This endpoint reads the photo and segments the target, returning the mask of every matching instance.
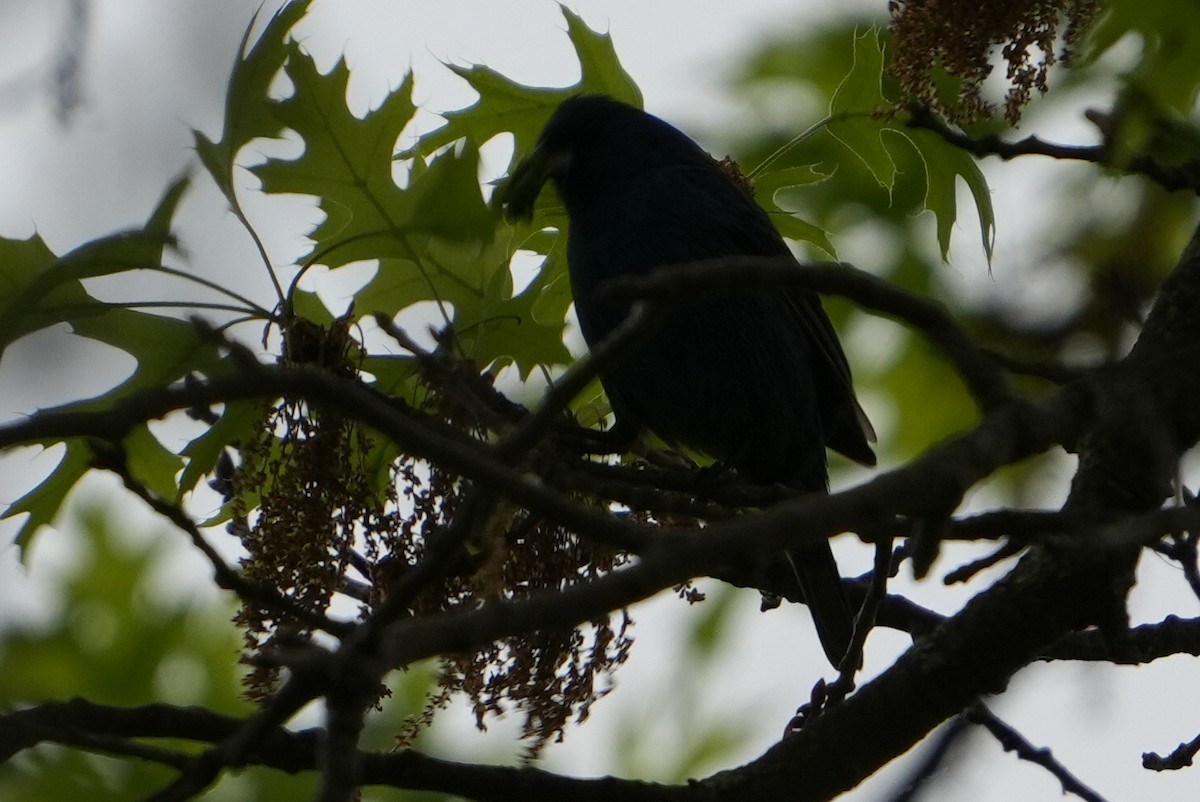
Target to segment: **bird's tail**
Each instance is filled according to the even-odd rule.
[[[849,648],[853,636],[854,616],[841,584],[841,577],[829,543],[827,542],[808,548],[790,550],[788,556],[811,613],[819,639],[826,654],[832,665],[837,668]]]

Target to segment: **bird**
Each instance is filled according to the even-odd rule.
[[[672,307],[657,326],[629,348],[625,356],[601,371],[600,379],[615,417],[614,432],[650,432],[669,444],[699,452],[754,484],[788,484],[803,491],[828,492],[827,447],[865,465],[875,465],[874,433],[855,396],[849,365],[834,329],[815,292],[802,289],[764,289],[697,296]],[[552,183],[566,212],[568,273],[576,315],[585,342],[592,349],[621,323],[629,310],[606,300],[601,288],[613,278],[645,275],[658,268],[736,256],[793,257],[788,245],[746,186],[682,131],[641,109],[605,95],[581,94],[568,97],[553,112],[531,151],[511,172],[502,200],[508,219],[531,219],[536,200],[546,182]],[[853,632],[853,616],[830,545],[826,541],[787,553],[827,657],[836,668],[848,650]]]

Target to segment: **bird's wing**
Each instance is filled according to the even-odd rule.
[[[744,189],[731,181],[716,164],[695,162],[643,176],[648,183],[670,185],[677,200],[675,207],[655,209],[657,215],[668,222],[659,228],[673,231],[669,216],[676,213],[680,216],[678,229],[689,232],[686,241],[657,236],[649,239],[638,249],[644,268],[733,255],[793,256],[789,248],[767,214]],[[804,289],[785,293],[785,303],[811,344],[815,363],[813,367],[826,445],[851,459],[866,465],[875,465],[875,456],[869,444],[876,436],[854,393],[850,369],[836,334],[815,293]]]
[[[815,348],[815,356],[821,361],[819,379],[825,383],[817,397],[833,398],[821,409],[825,418],[827,446],[853,460],[872,467],[877,462],[869,443],[877,441],[874,429],[855,395],[850,369],[837,335],[816,294],[809,291],[797,290],[786,293],[788,305]],[[792,253],[765,211],[743,190],[722,175],[722,181],[708,180],[711,196],[724,205],[725,214],[711,216],[710,235],[727,248],[729,242],[737,242],[736,253],[791,257]],[[736,221],[736,227],[730,227],[727,221]]]
[[[843,350],[830,321],[815,294],[808,292],[790,292],[787,296],[789,304],[817,350],[826,369],[827,379],[834,381],[842,392],[840,402],[834,409],[834,420],[828,421],[830,427],[826,434],[827,445],[847,457],[863,464],[872,466],[877,462],[869,443],[876,441],[876,434],[865,412],[857,400],[853,387],[850,369]]]

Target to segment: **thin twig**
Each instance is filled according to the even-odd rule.
[[[890,573],[893,545],[892,539],[886,538],[875,542],[875,561],[868,588],[855,619],[851,643],[839,666],[839,678],[831,685],[829,693],[831,703],[836,703],[855,689],[855,676],[861,667],[865,642],[875,623],[880,606],[887,593],[887,583]]]
[[[1168,755],[1164,757],[1156,753],[1144,753],[1142,757],[1144,768],[1155,771],[1177,770],[1193,766],[1193,760],[1200,751],[1200,734],[1192,740],[1186,743],[1182,743]]]
[[[312,627],[329,633],[339,638],[348,635],[355,625],[330,619],[283,596],[273,589],[247,580],[237,571],[230,567],[208,541],[190,516],[180,507],[161,498],[129,473],[123,461],[112,461],[106,453],[101,457],[104,467],[116,472],[128,490],[189,536],[195,546],[212,564],[216,586],[234,593],[242,600],[285,614]]]
[[[496,449],[501,459],[512,460],[521,458],[540,441],[550,424],[587,385],[620,357],[638,337],[643,336],[658,318],[650,304],[634,303],[624,320],[569,369],[551,386],[536,409],[501,440]]]
[[[1200,599],[1200,569],[1197,542],[1200,537],[1200,528],[1182,534],[1174,533],[1170,543],[1156,543],[1153,547],[1155,551],[1180,564],[1186,581],[1195,596]]]
[[[493,430],[499,431],[510,425],[517,416],[525,413],[524,408],[510,401],[493,387],[480,374],[468,375],[463,371],[456,370],[445,353],[428,351],[422,347],[386,314],[378,313],[374,317],[377,325],[403,348],[413,354],[425,378],[445,392],[449,398],[481,424]]]
[[[1027,544],[1014,540],[1010,540],[1000,546],[987,556],[970,562],[947,573],[943,580],[945,585],[949,585],[966,582],[982,571],[1020,553],[1026,548]]]
[[[1114,162],[1106,146],[1076,146],[1053,143],[1031,136],[1014,142],[1006,141],[995,135],[971,137],[946,125],[943,121],[927,109],[914,108],[908,121],[910,127],[930,131],[945,141],[978,157],[996,156],[1005,161],[1028,155],[1041,155],[1060,160],[1070,160],[1087,162],[1142,175],[1151,179],[1167,190],[1189,190],[1200,193],[1200,162],[1193,160],[1178,166],[1166,165],[1147,155],[1136,156],[1123,163]]]
[[[1074,794],[1089,802],[1105,802],[1104,798],[1073,775],[1068,769],[1055,759],[1048,748],[1034,746],[1017,731],[994,715],[984,704],[979,703],[965,711],[968,720],[985,728],[998,740],[1005,751],[1013,751],[1020,759],[1035,763],[1050,772],[1061,784],[1064,793]]]

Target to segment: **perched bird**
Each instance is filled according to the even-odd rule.
[[[703,452],[754,483],[784,483],[815,492],[827,492],[826,446],[864,464],[874,465],[870,426],[855,399],[849,367],[834,331],[815,293],[799,290],[764,289],[699,297],[679,305],[600,378],[621,430],[649,430],[665,441]],[[606,96],[578,95],[563,102],[546,125],[533,152],[513,171],[505,197],[509,217],[529,217],[544,182],[553,181],[569,218],[567,252],[571,289],[584,340],[593,347],[622,322],[627,310],[602,300],[599,290],[612,277],[645,274],[659,267],[737,255],[790,256],[790,251],[769,218],[747,191],[689,137],[660,119]],[[825,651],[836,667],[852,637],[853,619],[828,542],[789,555]]]

